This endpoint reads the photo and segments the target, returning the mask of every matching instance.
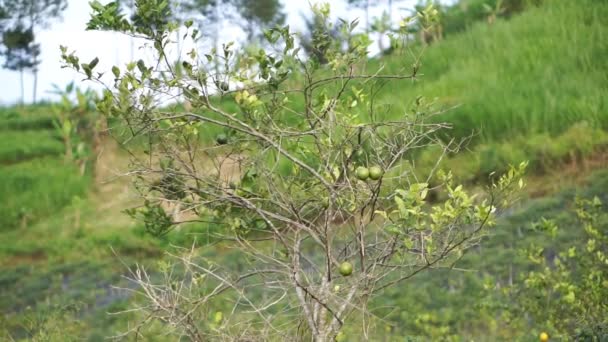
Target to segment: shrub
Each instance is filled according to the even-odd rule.
[[[511,168],[488,187],[485,196],[471,196],[445,172],[439,187],[448,197],[440,205],[428,202],[429,185],[407,173],[394,175],[393,171],[405,157],[426,146],[436,144],[443,125],[426,122],[439,111],[422,97],[400,102],[408,106],[395,121],[385,119],[374,95],[387,82],[416,78],[417,64],[408,75],[384,75],[381,70],[359,75],[367,61],[368,36],[351,34],[358,22],[342,23],[341,32],[352,39],[349,49],[341,49],[321,30],[316,30],[312,41],[328,60],[301,60],[294,45],[295,35],[286,27],[271,29],[264,34],[271,49],[240,53],[227,44],[208,52],[193,51],[176,65],[167,59],[166,49],[177,26],[167,22],[167,2],[155,0],[138,0],[133,23],[120,15],[115,2],[104,5],[94,0],[89,29],[110,30],[139,36],[149,41],[150,52],[162,63],[147,64],[144,60],[132,61],[126,68],[112,67],[113,80],[96,105],[104,115],[123,119],[131,131],[150,139],[147,162],[134,163],[137,187],[146,202],[128,213],[143,220],[147,231],[162,238],[177,225],[200,221],[216,224],[218,238],[247,264],[251,271],[235,269],[214,257],[202,255],[191,246],[175,257],[175,262],[159,267],[165,282],[156,286],[141,267],[132,273],[133,281],[146,292],[145,300],[156,303],[152,312],[144,305],[140,313],[172,326],[171,332],[198,341],[214,338],[234,339],[252,335],[259,339],[311,339],[321,342],[344,338],[343,327],[369,328],[351,323],[356,311],[368,316],[367,301],[372,295],[430,269],[449,265],[465,250],[474,245],[493,224],[498,208],[508,205],[514,192],[524,186],[521,177],[526,164]],[[82,62],[78,56],[62,46],[64,64],[93,80],[105,82],[98,70],[99,59]],[[167,94],[182,94],[189,101],[192,111],[168,111],[161,100]],[[199,135],[209,126],[224,130],[220,139],[206,146]],[[435,9],[430,5],[420,15],[424,24],[434,23]],[[327,23],[330,6],[320,4],[313,9]],[[196,44],[202,32],[193,29],[187,20],[188,37]],[[371,178],[355,169],[380,167]],[[213,313],[206,309],[214,304],[227,310]],[[227,305],[240,302],[229,312]],[[226,106],[218,97],[233,104]],[[263,287],[264,293],[251,291]]]
[[[570,244],[557,251],[531,244],[523,251],[534,268],[523,276],[520,282],[511,288],[509,293],[517,305],[511,307],[515,316],[528,315],[533,325],[540,330],[545,329],[549,334],[557,338],[582,341],[603,341],[608,339],[608,317],[605,312],[608,307],[608,256],[608,215],[602,209],[603,203],[597,196],[592,199],[577,199],[573,210],[579,221],[577,225],[567,227],[568,230],[580,230],[579,238],[570,241]],[[543,234],[548,238],[555,238],[559,229],[559,222],[543,219],[533,227],[538,234]]]

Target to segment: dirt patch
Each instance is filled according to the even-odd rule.
[[[28,253],[18,254],[13,255],[9,257],[4,261],[0,264],[5,265],[14,266],[24,264],[35,264],[45,262],[47,259],[47,255],[42,251],[38,250],[36,251],[32,251]]]
[[[136,195],[132,189],[131,184],[131,179],[127,176],[127,172],[130,161],[130,157],[124,150],[123,152],[117,142],[112,137],[106,137],[101,144],[95,165],[94,191],[91,194],[90,199],[95,209],[95,215],[94,222],[96,227],[104,228],[109,225],[113,227],[127,227],[132,225],[133,221],[130,217],[123,213],[124,209],[134,207],[142,202]]]
[[[570,186],[579,186],[584,185],[590,175],[596,171],[608,168],[608,150],[603,149],[581,159],[571,158],[568,162],[561,164],[552,171],[540,176],[536,175],[529,175],[526,178],[528,184],[527,191],[531,198],[538,198],[548,196]]]

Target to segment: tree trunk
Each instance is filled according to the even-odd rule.
[[[37,63],[38,65],[37,57],[40,52],[40,50],[36,48],[36,43],[34,25],[39,21],[37,18],[35,13],[39,12],[38,6],[34,7],[34,2],[32,2],[30,9],[30,29],[34,38],[31,43],[33,47],[33,51],[32,55],[33,59],[33,69],[32,69],[34,77],[32,104],[36,104],[37,89],[38,75],[38,70]]]
[[[131,35],[130,40],[130,61],[133,61],[134,59],[134,39]],[[135,7],[134,0],[131,0],[131,5],[130,3],[131,11],[133,14],[135,11]]]
[[[369,10],[370,4],[370,0],[367,0],[366,3],[365,9],[366,21],[366,32],[369,33],[370,31],[371,26],[370,23]]]
[[[34,69],[34,73],[33,71],[34,76],[33,93],[33,104],[36,104],[37,102],[37,94],[38,76],[38,69]]]
[[[22,107],[24,104],[24,95],[25,91],[24,86],[24,71],[22,67],[20,70],[20,77],[21,95],[21,100],[20,100]]]
[[[328,340],[325,336],[318,334],[320,335],[315,336],[314,339],[315,342],[327,342]]]
[[[220,35],[221,25],[222,23],[220,19],[221,11],[221,2],[217,0],[215,8],[216,11],[215,16],[216,23],[215,28],[214,45],[216,49],[216,53],[220,55],[219,39]],[[219,61],[216,57],[215,61],[216,77],[219,81],[220,74],[219,76]]]

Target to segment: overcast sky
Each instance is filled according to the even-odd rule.
[[[97,56],[102,60],[96,70],[108,70],[113,65],[123,65],[130,60],[131,54],[129,38],[114,33],[89,31],[84,30],[90,14],[89,5],[89,0],[68,0],[68,7],[61,20],[53,24],[50,28],[39,33],[37,39],[42,49],[42,62],[40,66],[38,92],[38,99],[47,99],[51,97],[52,84],[63,86],[72,81],[76,81],[78,85],[84,88],[91,86],[91,83],[82,82],[80,77],[68,69],[61,69],[59,46],[64,45],[75,51],[82,60],[87,61]],[[1,69],[0,74],[0,104],[10,104],[18,102],[20,98],[20,86],[19,73]],[[300,14],[309,13],[309,1],[303,0],[283,0],[288,18],[287,22],[296,30],[302,27],[303,22]],[[351,20],[357,17],[361,18],[361,28],[365,23],[364,12],[357,10],[347,10],[343,1],[330,1],[334,16]],[[391,17],[396,21],[400,17],[406,15],[406,11],[398,8],[411,8],[418,0],[402,0],[396,5]],[[30,102],[32,98],[33,77],[26,73],[25,80],[25,102]],[[222,31],[226,34],[220,40],[230,41],[238,38],[239,30],[233,27],[226,26]],[[382,5],[372,11],[372,16],[379,16],[387,7],[387,0],[378,0]],[[136,59],[140,58],[140,52],[135,50]],[[109,0],[99,1],[106,4]],[[318,1],[310,0],[310,4]]]

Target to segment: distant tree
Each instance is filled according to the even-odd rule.
[[[260,34],[262,30],[283,24],[285,20],[285,15],[282,11],[282,3],[278,0],[237,0],[238,8],[240,15],[244,20],[245,26],[244,28],[248,36],[248,41],[252,40],[255,36]]]
[[[495,5],[496,6],[491,6],[487,4],[484,3],[484,10],[487,15],[487,20],[488,24],[492,25],[496,20],[497,17],[501,15],[505,12],[505,8],[503,6],[503,2],[502,0],[498,0]]]
[[[378,39],[377,43],[381,52],[386,52],[383,39],[388,33],[390,36],[390,32],[394,32],[393,27],[393,13],[395,9],[395,5],[397,5],[403,0],[348,0],[349,5],[356,8],[363,8],[366,16],[365,29],[367,33],[374,32],[378,33]],[[372,7],[381,8],[383,9],[381,17],[370,18],[370,10]],[[405,9],[400,7],[400,10]]]
[[[2,40],[4,47],[2,54],[5,60],[3,68],[14,71],[20,71],[21,97],[21,103],[24,103],[24,72],[27,70],[36,70],[40,62],[38,58],[40,54],[40,45],[34,42],[34,35],[32,29],[26,29],[20,25],[13,29],[8,29],[2,33]]]
[[[371,26],[371,30],[378,33],[378,47],[381,53],[383,53],[385,49],[383,42],[383,39],[386,34],[392,30],[390,12],[384,11],[381,17],[375,18]]]
[[[369,14],[370,7],[372,0],[348,0],[349,5],[351,5],[360,8],[364,8],[365,12],[365,18],[366,16],[365,25],[366,30],[368,33],[371,26]]]
[[[21,45],[17,51],[14,46],[10,50],[3,39],[3,43],[7,51],[11,50],[11,56],[12,60],[10,63],[6,62],[4,67],[19,65],[23,65],[32,64],[27,69],[31,69],[34,75],[33,96],[33,102],[35,103],[37,99],[37,90],[38,70],[40,51],[40,45],[35,43],[36,30],[48,27],[52,21],[59,17],[63,11],[67,8],[67,0],[0,0],[0,18],[3,22],[0,27],[12,27],[11,34],[14,39],[20,32],[23,33],[21,39],[15,39],[23,43],[25,38],[31,38],[28,49]],[[25,56],[24,53],[31,53],[28,57],[32,59],[27,63],[23,62]],[[15,64],[15,53],[20,56],[21,62]]]
[[[443,38],[443,28],[445,11],[442,7],[435,4],[435,1],[428,0],[426,1],[421,1],[415,6],[416,16],[416,22],[415,29],[418,33],[420,37],[420,42],[423,44],[428,45],[434,42],[439,41]],[[426,16],[422,13],[428,13],[432,7],[432,16]]]
[[[176,0],[177,6],[181,12],[181,16],[187,19],[193,19],[198,25],[200,29],[210,33],[209,26],[213,26],[215,29],[212,35],[215,47],[219,50],[219,42],[222,23],[227,22],[231,22],[237,24],[243,28],[247,35],[247,40],[250,40],[261,33],[265,28],[273,27],[282,24],[285,19],[285,15],[282,11],[282,3],[278,0]]]
[[[388,13],[392,13],[393,9],[393,5],[401,0],[384,0],[380,1],[376,0],[377,1],[371,0],[348,0],[348,4],[355,7],[359,8],[363,8],[365,10],[366,18],[366,27],[368,30],[371,28],[371,24],[369,16],[370,8],[374,6],[380,5],[385,2],[388,7],[387,9]]]
[[[331,46],[332,42],[337,42],[340,33],[338,29],[328,21],[327,15],[319,11],[314,11],[311,18],[304,16],[305,24],[305,29],[301,35],[300,44],[302,48],[309,58],[314,58],[319,64],[326,64],[329,60],[327,53]]]
[[[0,3],[0,35],[2,35],[4,31],[5,27],[6,21],[9,17],[2,3]],[[0,55],[1,57],[2,49],[2,45],[4,44],[0,44]]]
[[[4,21],[9,18],[9,16],[5,8],[0,3],[0,32],[2,32],[4,27]]]
[[[198,24],[199,28],[205,32],[212,32],[213,46],[219,50],[219,46],[221,27],[223,20],[229,20],[232,18],[231,11],[226,9],[232,8],[234,0],[179,0],[180,8],[183,12],[183,15],[192,19]],[[211,26],[215,28],[212,30],[208,29]]]

